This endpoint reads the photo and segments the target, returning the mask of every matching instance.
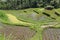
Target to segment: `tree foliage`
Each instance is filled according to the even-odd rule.
[[[45,7],[49,5],[54,6],[54,8],[59,8],[60,4],[59,6],[60,2],[59,0],[53,1],[55,0],[7,0],[5,1],[0,1],[0,9],[19,9],[30,8],[34,8],[41,7]],[[58,2],[57,3],[57,1],[58,1]]]

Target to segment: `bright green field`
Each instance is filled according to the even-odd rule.
[[[30,39],[32,40],[42,40],[42,32],[43,28],[40,26],[49,25],[50,24],[54,25],[51,27],[60,27],[59,22],[60,24],[60,16],[55,15],[55,11],[56,12],[60,13],[60,9],[46,10],[43,8],[36,8],[32,9],[34,8],[28,8],[30,9],[18,10],[0,10],[0,22],[8,24],[13,25],[20,25],[27,26],[27,23],[29,27],[33,29],[35,29],[35,31],[37,31],[36,35],[32,38]],[[16,23],[12,22],[14,23],[8,21],[11,21],[7,18],[9,17],[5,15],[7,14],[11,14],[15,16],[19,21],[22,21],[22,23]],[[52,15],[50,16],[56,19],[57,20],[51,19],[51,18],[46,16],[46,15],[43,14],[43,12],[48,13],[50,15]],[[1,38],[0,36],[1,40],[5,40],[3,38],[5,37],[1,36]],[[53,23],[51,22],[59,23],[55,25],[56,24],[52,24]],[[36,12],[35,13],[35,11],[36,11]],[[11,24],[11,23],[12,23],[13,24]],[[32,24],[33,24],[33,25],[32,26]],[[40,36],[40,39],[39,38]]]

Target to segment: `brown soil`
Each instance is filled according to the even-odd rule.
[[[6,24],[2,25],[3,27],[4,28],[0,29],[0,33],[2,33],[6,36],[4,37],[7,38],[7,39],[4,39],[7,40],[9,38],[11,39],[9,40],[29,40],[32,36],[33,38],[33,36],[35,33],[36,32],[32,30],[27,27],[19,26],[15,26],[5,25]]]
[[[43,40],[60,40],[60,29],[57,29],[49,28],[46,30],[44,30],[43,35]]]

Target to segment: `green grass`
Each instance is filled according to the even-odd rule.
[[[60,23],[60,17],[57,16],[53,13],[57,11],[58,13],[60,13],[60,9],[46,10],[44,8],[29,8],[29,9],[24,9],[24,10],[0,10],[0,20],[1,20],[1,22],[3,22],[3,23],[11,24],[8,19],[8,17],[5,14],[11,14],[18,18],[17,19],[23,21],[23,22],[31,23],[34,24],[33,26],[31,25],[30,28],[33,28],[34,30],[37,31],[36,35],[34,37],[31,38],[31,40],[42,40],[42,31],[43,31],[43,28],[41,28],[41,25],[45,25],[45,24],[48,25],[49,24],[49,22],[57,22]],[[51,18],[46,16],[46,15],[42,14],[44,12],[47,13],[51,15],[51,17],[53,17],[56,18],[56,20],[51,19]],[[60,25],[54,25],[54,27],[58,27],[58,26],[60,27]],[[20,25],[20,23],[19,24],[12,24],[12,25]],[[34,9],[36,12],[33,11]],[[38,12],[37,14],[36,12]],[[41,38],[39,39],[39,37]],[[44,17],[42,18],[42,17]],[[43,18],[45,18],[43,19]],[[24,25],[25,26],[25,25]]]
[[[0,40],[4,40],[5,38],[4,39],[4,34],[0,34]]]
[[[7,18],[8,18],[4,13],[0,11],[0,19],[2,19],[6,21],[8,21]]]

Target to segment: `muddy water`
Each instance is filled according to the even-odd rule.
[[[9,37],[10,39],[11,40],[29,40],[29,38],[33,37],[35,33],[36,32],[32,30],[27,27],[17,26],[12,26],[0,23],[0,34],[3,33],[4,34],[6,39],[4,40],[8,40]]]
[[[56,29],[50,28],[46,30],[44,30],[43,35],[43,40],[60,40],[60,29]]]

